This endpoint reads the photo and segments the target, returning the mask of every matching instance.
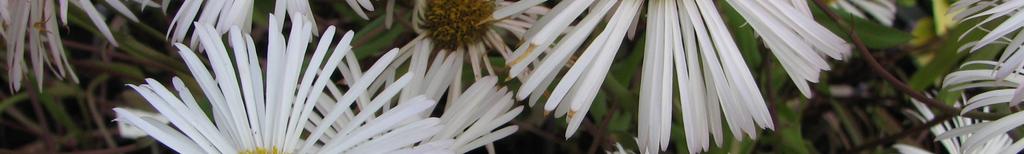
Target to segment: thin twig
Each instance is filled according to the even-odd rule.
[[[540,129],[536,126],[528,122],[524,122],[516,120],[512,120],[511,123],[517,126],[521,129],[536,134],[542,138],[549,141],[549,142],[558,143],[562,143],[566,140],[565,139],[556,135],[550,133],[546,131]]]
[[[608,106],[610,106],[606,113],[603,117],[600,124],[592,129],[593,135],[595,136],[591,146],[588,149],[587,153],[591,154],[595,154],[600,147],[605,145],[609,135],[607,129],[610,123],[612,116],[618,109],[618,105],[613,105],[609,103]],[[584,124],[590,124],[590,121],[584,121]]]
[[[925,131],[952,118],[956,116],[956,114],[942,113],[935,118],[921,125],[918,125],[902,131],[896,134],[891,135],[876,139],[857,146],[851,149],[848,153],[858,153],[869,148],[875,147],[883,145],[889,144],[899,139],[909,136],[918,132]]]
[[[603,132],[596,125],[591,122],[587,120],[584,120],[581,125],[592,135],[594,139],[591,142],[591,146],[587,149],[587,154],[595,154],[597,149],[600,145],[600,141],[604,136],[604,134],[600,134]]]
[[[765,98],[768,109],[774,126],[780,126],[779,121],[776,100],[775,96],[777,95],[774,90],[772,86],[772,73],[774,64],[771,58],[768,57],[773,57],[771,52],[763,47],[759,45],[758,50],[764,55],[761,55],[762,59],[762,63],[760,64],[761,76],[765,79],[760,83],[764,84],[760,87],[762,87],[766,90],[763,93],[769,94]]]
[[[923,131],[956,116],[960,113],[961,109],[948,105],[942,102],[928,97],[922,93],[915,91],[906,84],[887,71],[868,50],[861,39],[854,31],[851,25],[847,33],[859,52],[867,62],[873,72],[877,74],[894,86],[898,90],[930,107],[936,108],[942,111],[940,116],[922,125],[919,125],[896,134],[877,139],[858,146],[852,149],[850,153],[855,153],[869,148],[889,143],[893,141],[910,135],[916,132]],[[821,10],[828,15],[828,17],[841,27],[847,26],[842,21],[839,16],[834,13],[822,0],[814,0],[815,5]],[[962,115],[962,116],[980,119],[997,119],[1002,116],[984,113],[975,112],[971,112]]]
[[[44,103],[40,99],[46,99],[44,98],[39,98],[41,91],[35,86],[40,85],[36,83],[44,81],[37,81],[33,79],[29,79],[30,85],[24,86],[28,88],[27,89],[30,96],[31,104],[36,117],[37,123],[40,127],[38,132],[40,132],[40,137],[44,140],[44,149],[53,150],[50,152],[56,152],[57,147],[55,143],[55,139],[54,135],[50,132],[50,128],[46,120],[46,116],[41,103]]]
[[[960,113],[961,109],[949,105],[940,101],[928,97],[922,93],[914,90],[904,82],[893,75],[886,70],[871,53],[857,34],[853,32],[854,30],[852,26],[850,26],[849,30],[846,32],[849,36],[859,52],[867,62],[873,73],[877,74],[880,76],[892,85],[898,90],[930,107],[938,109],[944,113]],[[846,24],[821,0],[814,0],[815,5],[821,10],[827,14],[829,18],[833,20],[839,27],[844,27]],[[1006,115],[980,112],[970,112],[962,114],[962,116],[976,119],[989,120],[995,120]]]
[[[107,128],[104,123],[104,117],[100,113],[100,111],[97,106],[97,102],[96,98],[92,95],[85,95],[85,102],[89,111],[91,117],[93,117],[92,120],[97,126],[100,133],[108,147],[112,149],[118,148],[113,136]],[[89,84],[86,88],[86,93],[91,94],[99,85],[107,85],[102,83],[106,81],[110,78],[105,75],[101,75],[93,82]]]
[[[178,71],[175,69],[170,66],[158,63],[153,61],[137,58],[132,57],[123,53],[117,52],[106,52],[99,48],[87,44],[69,40],[64,40],[63,43],[66,47],[78,49],[83,51],[87,51],[96,54],[106,55],[112,58],[129,62],[157,68],[167,70],[174,71]]]
[[[8,122],[0,122],[0,124],[9,124],[12,126],[20,126],[18,127],[10,127],[13,128],[21,128],[25,131],[41,137],[46,135],[46,133],[43,128],[43,127],[36,123],[32,122],[30,118],[19,110],[15,108],[6,108],[4,114],[5,114],[13,118],[19,125]]]
[[[887,81],[898,90],[907,95],[923,103],[928,106],[942,110],[942,111],[951,113],[960,111],[960,109],[945,104],[937,100],[928,97],[922,93],[915,91],[905,83],[887,71],[877,60],[866,47],[860,37],[854,32],[854,27],[849,25],[850,29],[846,32],[856,47],[859,52],[867,62],[873,73],[878,75]],[[840,17],[833,12],[822,0],[813,0],[817,7],[828,15],[828,17],[841,27],[845,27]]]

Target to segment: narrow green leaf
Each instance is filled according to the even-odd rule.
[[[879,24],[873,21],[854,16],[844,11],[833,8],[833,12],[842,17],[848,28],[852,26],[854,32],[858,35],[868,48],[879,49],[891,48],[905,43],[911,40],[912,36],[910,33]],[[845,39],[849,40],[847,33],[850,29],[842,29],[824,13],[819,9],[812,9],[816,20],[827,28],[831,30],[836,34]]]
[[[376,18],[364,28],[355,33],[353,44],[354,48],[353,50],[357,58],[361,59],[371,57],[375,57],[384,53],[388,50],[395,46],[396,40],[404,32],[408,31],[408,27],[397,24],[393,25],[390,29],[385,28],[384,23],[385,18]]]

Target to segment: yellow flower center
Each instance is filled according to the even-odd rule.
[[[475,43],[482,40],[492,22],[489,20],[495,8],[494,2],[483,0],[428,0],[427,9],[424,15],[425,21],[424,27],[430,31],[430,36],[434,41],[438,47],[446,49],[454,49],[458,47],[463,47],[471,43]]]
[[[275,147],[269,150],[265,148],[259,148],[242,151],[239,152],[239,154],[280,154],[278,149]]]

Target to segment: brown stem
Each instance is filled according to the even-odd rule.
[[[17,127],[10,127],[13,128],[23,128],[22,130],[33,134],[41,138],[47,135],[47,133],[43,127],[36,123],[30,118],[19,110],[15,108],[6,108],[4,114],[5,114],[13,118],[19,124],[14,124],[5,122],[0,124],[9,124],[12,126],[19,126]]]
[[[97,106],[98,100],[92,95],[85,95],[85,102],[89,110],[90,116],[93,116],[92,121],[97,125],[99,132],[103,138],[108,147],[112,149],[117,147],[117,145],[112,134],[110,132],[105,125],[104,118],[100,113],[100,111]],[[95,82],[89,84],[86,88],[87,93],[91,94],[99,86],[104,85],[103,82],[107,81],[109,77],[102,75],[97,78]],[[109,109],[104,108],[108,111]],[[99,96],[104,96],[103,94]]]
[[[55,136],[49,131],[51,130],[46,120],[46,116],[41,103],[43,102],[38,99],[46,99],[44,98],[40,98],[39,96],[41,92],[37,87],[37,82],[44,82],[42,81],[37,81],[33,79],[29,79],[30,85],[25,86],[30,94],[30,98],[33,111],[36,117],[37,123],[40,127],[38,132],[41,132],[40,136],[46,144],[44,145],[45,149],[53,150],[50,152],[56,152],[57,147],[55,143]]]
[[[912,128],[896,134],[871,141],[856,147],[850,151],[855,152],[864,150],[868,148],[886,144],[898,139],[908,136],[913,133],[926,130],[931,127],[941,123],[960,114],[961,109],[948,105],[942,102],[928,97],[922,93],[915,91],[886,70],[868,50],[861,39],[854,31],[853,27],[851,26],[846,32],[849,36],[859,52],[867,62],[873,72],[879,75],[891,84],[898,90],[930,107],[942,110],[940,116],[927,123]],[[815,5],[821,10],[828,15],[828,17],[841,27],[846,26],[842,21],[839,16],[834,13],[822,0],[814,0]],[[984,119],[988,120],[997,119],[1004,116],[993,114],[978,112],[968,112],[961,116],[979,119]]]
[[[916,100],[921,102],[927,106],[938,109],[944,113],[960,113],[961,109],[949,105],[940,101],[928,97],[922,93],[915,91],[904,82],[897,78],[886,70],[871,53],[857,34],[853,32],[853,27],[851,26],[850,30],[846,31],[859,52],[863,55],[873,73],[880,75],[884,79],[891,84],[898,90]],[[996,120],[1006,115],[1002,114],[980,112],[968,112],[961,115],[961,116],[985,120]],[[830,19],[831,19],[841,27],[846,25],[839,19],[841,18],[829,9],[822,0],[814,0],[815,5],[828,15]]]
[[[519,120],[514,120],[510,122],[517,126],[521,129],[533,133],[550,142],[555,143],[565,143],[566,139],[559,136],[546,131],[540,129],[536,126],[528,122],[518,121]]]
[[[166,70],[176,71],[177,69],[172,68],[167,65],[161,64],[157,62],[132,57],[123,53],[115,52],[106,52],[102,49],[87,44],[69,40],[64,40],[66,41],[62,41],[65,46],[68,47],[90,52],[94,54],[110,56],[112,58],[138,64],[154,67]]]
[[[887,71],[868,50],[861,39],[854,31],[854,27],[850,26],[849,30],[845,32],[847,33],[859,52],[867,62],[873,73],[877,74],[892,85],[898,90],[916,100],[917,100],[930,107],[937,108],[946,113],[958,113],[960,109],[953,107],[934,99],[928,97],[922,93],[915,91],[905,83]],[[822,0],[814,0],[815,5],[829,16],[828,17],[841,27],[845,26],[840,17],[833,12],[831,10]]]
[[[769,95],[765,95],[766,102],[774,126],[780,126],[779,122],[776,100],[775,96],[777,95],[774,90],[772,86],[772,75],[774,63],[770,57],[773,57],[771,52],[763,47],[759,45],[759,48],[762,54],[762,62],[759,68],[762,70],[761,75],[765,79],[760,83],[764,84],[760,87],[764,87],[765,91],[761,92]]]
[[[609,108],[608,112],[604,115],[599,125],[594,127],[591,131],[596,138],[592,141],[592,145],[588,149],[587,153],[591,154],[595,154],[600,146],[605,146],[606,142],[611,134],[609,134],[607,129],[610,123],[612,116],[618,109],[617,105],[608,104]],[[588,120],[585,124],[591,124]]]

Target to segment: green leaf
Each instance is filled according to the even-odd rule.
[[[104,73],[109,73],[114,76],[120,77],[127,80],[132,81],[141,81],[147,77],[145,75],[137,66],[121,63],[105,62],[99,61],[92,60],[88,61],[84,61],[80,64],[86,67],[91,67],[97,70],[105,70]]]
[[[773,144],[779,146],[780,153],[797,153],[801,154],[810,153],[814,146],[803,137],[801,127],[801,114],[791,109],[786,105],[777,105],[776,111],[778,123],[777,129],[774,133],[780,142]]]
[[[977,40],[984,36],[987,32],[975,30],[965,34],[965,32],[979,23],[978,21],[965,21],[960,26],[951,30],[946,37],[946,39],[941,42],[942,46],[937,52],[935,57],[928,63],[923,65],[919,71],[914,72],[908,83],[914,90],[923,90],[934,85],[943,78],[943,76],[957,69],[966,56],[968,61],[973,60],[993,60],[1002,50],[1005,45],[990,45],[972,53],[965,51],[956,51],[963,45],[974,40]],[[991,27],[994,25],[982,25],[983,28],[987,27]]]
[[[854,16],[842,10],[833,9],[832,11],[842,18],[843,22],[850,25],[844,26],[848,28],[852,26],[854,32],[858,35],[868,48],[880,49],[889,48],[904,44],[912,39],[912,35],[910,33],[879,24],[873,21]],[[842,29],[823,12],[819,9],[812,9],[816,20],[821,24],[843,38],[849,41],[850,37],[846,33],[851,29]]]
[[[609,114],[609,109],[607,106],[608,103],[607,98],[604,93],[598,93],[591,106],[588,113],[589,113],[590,118],[594,121],[603,121],[605,115]]]
[[[929,63],[913,74],[908,82],[909,86],[916,91],[920,91],[935,84],[937,80],[941,80],[941,77],[953,70],[963,57],[968,54],[965,52],[956,52],[955,47],[943,47],[944,49],[938,52],[936,57]],[[954,48],[952,51],[946,49]]]
[[[897,1],[900,6],[910,7],[914,7],[912,6],[917,5],[917,1],[915,0],[899,0]]]
[[[1,102],[0,100],[0,114],[2,114],[6,109],[7,108],[11,107],[18,103],[22,102],[28,99],[29,98],[27,93],[21,92],[23,93],[18,93],[2,100]]]
[[[64,104],[59,100],[66,97],[75,97],[82,92],[77,89],[77,85],[71,85],[60,82],[56,82],[56,84],[46,87],[46,90],[40,91],[38,94],[39,100],[45,110],[59,125],[57,125],[67,129],[69,134],[73,136],[80,133],[81,129],[72,119]],[[33,86],[34,84],[41,81],[35,80],[30,74],[29,79]]]
[[[611,66],[609,76],[615,78],[618,82],[618,84],[622,85],[628,88],[633,77],[640,73],[638,68],[640,68],[643,61],[645,45],[644,43],[646,39],[646,36],[638,34],[637,38],[635,42],[639,42],[634,44],[633,49],[620,51],[620,53],[624,53],[625,57],[621,57]]]
[[[609,132],[621,132],[628,133],[627,130],[633,126],[632,120],[634,118],[632,117],[634,113],[632,112],[615,112],[609,124],[608,128],[607,128]]]
[[[677,153],[684,153],[688,151],[688,150],[685,138],[685,134],[683,133],[683,129],[682,125],[674,124],[672,125],[671,134],[671,140],[674,141],[674,145],[677,151]],[[693,152],[688,152],[691,153],[695,153]]]
[[[354,41],[352,42],[354,54],[360,59],[381,55],[395,45],[396,40],[400,35],[408,30],[408,28],[399,24],[395,24],[389,29],[385,28],[384,23],[385,18],[377,18],[371,22],[364,28],[355,33]]]
[[[945,34],[948,30],[948,26],[952,25],[957,22],[953,20],[952,16],[947,16],[947,12],[949,12],[949,4],[947,0],[931,0],[932,8],[932,14],[934,15],[933,20],[936,26],[934,27],[937,34]]]

